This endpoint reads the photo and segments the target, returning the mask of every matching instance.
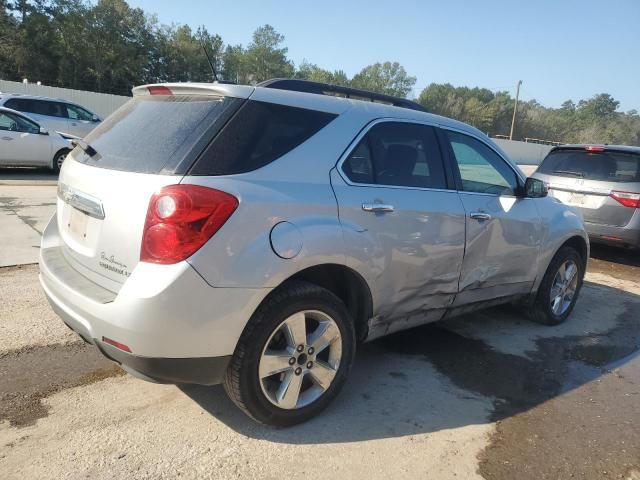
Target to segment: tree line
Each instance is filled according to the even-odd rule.
[[[25,78],[45,84],[92,91],[128,95],[133,86],[146,83],[167,82],[213,82],[214,74],[204,51],[205,47],[218,79],[243,84],[253,84],[275,77],[299,78],[359,88],[406,98],[412,94],[416,81],[398,62],[381,62],[366,66],[351,78],[342,70],[331,71],[305,60],[298,66],[289,58],[284,36],[268,24],[257,28],[248,44],[227,45],[219,35],[211,33],[203,26],[195,30],[184,24],[161,25],[155,15],[148,15],[142,9],[130,7],[125,0],[99,0],[95,3],[81,0],[0,0],[0,78],[19,81]],[[559,108],[547,108],[532,100],[519,103],[514,139],[529,137],[562,142],[588,142],[640,144],[640,117],[637,111],[618,112],[619,102],[604,92],[576,103],[568,100]],[[430,84],[415,99],[432,112],[464,121],[492,135],[509,133],[514,100],[508,91],[493,91],[483,88],[455,87],[449,84]]]

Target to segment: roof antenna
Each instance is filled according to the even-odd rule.
[[[204,43],[201,38],[200,44],[201,43],[202,50],[203,49],[212,72],[214,80],[217,82],[219,81],[218,78],[217,73],[215,69],[209,54]]]

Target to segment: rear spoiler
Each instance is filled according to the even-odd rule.
[[[135,87],[131,90],[134,97],[140,96],[157,95],[200,95],[223,96],[232,96],[238,98],[248,98],[254,92],[255,88],[251,86],[219,83],[164,83],[160,84],[151,84]]]

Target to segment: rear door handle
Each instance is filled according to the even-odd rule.
[[[362,203],[362,209],[366,212],[383,213],[394,212],[394,206],[389,204],[375,203]]]
[[[470,213],[470,218],[475,219],[481,221],[486,221],[491,220],[492,216],[490,214],[482,212],[474,212]]]
[[[2,140],[10,141],[14,139],[11,137],[5,136],[1,138],[3,139]]]

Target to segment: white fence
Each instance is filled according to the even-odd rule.
[[[64,99],[78,104],[84,106],[103,118],[109,115],[127,101],[131,97],[116,95],[99,93],[55,87],[34,84],[0,80],[0,93],[17,93],[50,97]]]
[[[492,138],[507,154],[515,162],[520,165],[539,165],[553,147],[554,146],[547,145],[508,140],[496,138]]]

